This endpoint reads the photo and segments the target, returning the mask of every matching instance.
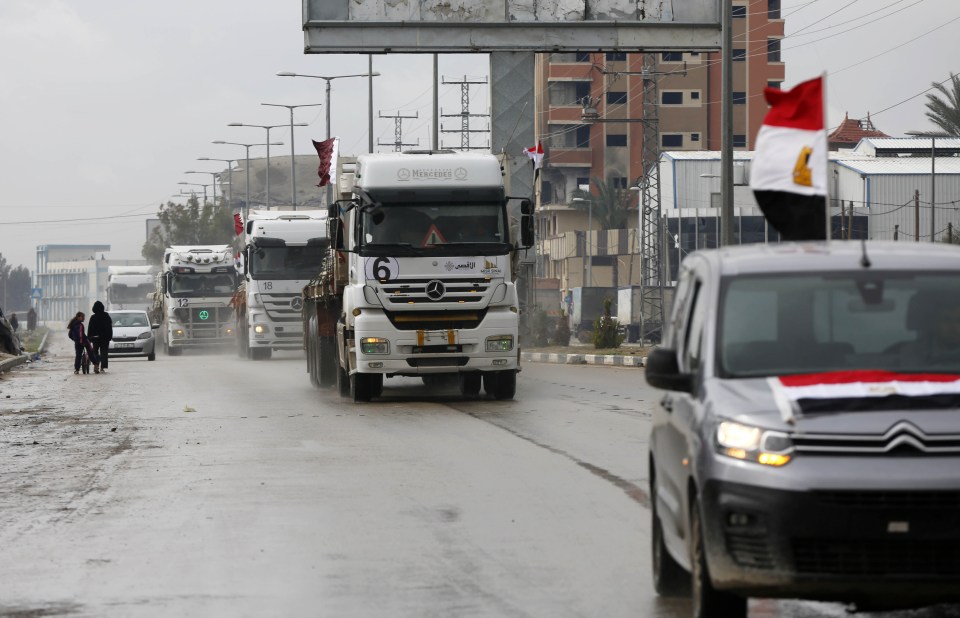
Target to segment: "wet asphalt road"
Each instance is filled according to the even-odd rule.
[[[683,617],[691,613],[687,600],[656,598],[649,581],[646,445],[651,407],[656,398],[636,368],[525,364],[515,401],[464,400],[452,389],[430,390],[414,379],[387,379],[383,400],[358,406],[310,386],[301,354],[285,353],[256,364],[230,356],[191,354],[176,358],[115,359],[106,375],[74,376],[68,343],[55,341],[52,356],[3,376],[0,389],[0,616],[622,616]],[[750,616],[844,616],[843,606],[754,599]],[[960,616],[956,607],[881,615],[886,616]]]

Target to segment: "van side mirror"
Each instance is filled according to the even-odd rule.
[[[667,390],[692,393],[694,386],[693,374],[681,373],[678,363],[676,350],[656,346],[646,358],[645,371],[646,380],[651,386]]]

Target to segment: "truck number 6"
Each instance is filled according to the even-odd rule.
[[[391,257],[379,257],[367,261],[366,266],[366,275],[368,279],[374,279],[380,281],[390,281],[396,278],[399,273],[399,265],[396,259]]]

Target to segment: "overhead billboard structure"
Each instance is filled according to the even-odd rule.
[[[303,0],[305,53],[426,53],[620,51],[706,51],[719,49],[721,44],[721,0],[332,0]]]

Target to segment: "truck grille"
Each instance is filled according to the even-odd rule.
[[[477,328],[485,317],[486,309],[469,311],[459,311],[455,310],[447,311],[385,311],[385,314],[396,329],[405,331],[426,330],[471,329]]]
[[[266,312],[270,319],[276,322],[298,322],[302,321],[302,313],[301,309],[294,309],[292,302],[295,298],[301,298],[300,292],[292,292],[290,293],[261,293],[261,298]]]
[[[491,291],[493,283],[487,278],[453,279],[423,278],[425,279],[403,279],[380,284],[378,293],[385,306],[428,304],[451,304],[483,306]]]

